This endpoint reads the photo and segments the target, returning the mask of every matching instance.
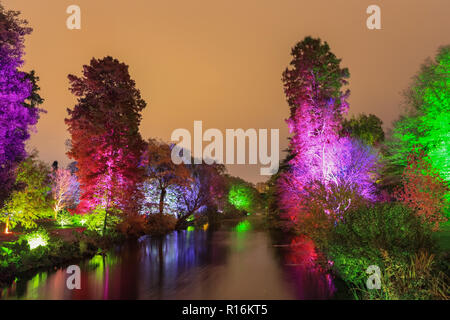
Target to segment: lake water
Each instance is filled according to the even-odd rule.
[[[68,275],[65,268],[40,272],[30,279],[18,279],[8,288],[0,289],[0,299],[244,299],[328,299],[333,297],[336,290],[331,276],[325,273],[314,263],[316,256],[314,245],[309,241],[299,238],[283,243],[276,243],[263,228],[257,226],[261,224],[258,218],[224,223],[216,230],[207,227],[178,231],[161,238],[142,237],[137,241],[130,241],[113,249],[105,256],[98,255],[79,264],[81,271],[81,290],[69,290],[66,285]]]

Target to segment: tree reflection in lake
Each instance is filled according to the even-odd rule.
[[[17,280],[10,288],[0,290],[0,298],[5,299],[173,299],[324,299],[332,297],[335,290],[330,276],[323,272],[315,263],[316,254],[314,244],[299,238],[286,246],[274,248],[273,241],[266,231],[258,227],[257,220],[248,219],[240,222],[224,223],[221,228],[214,230],[208,227],[175,232],[161,238],[142,237],[137,241],[130,241],[113,249],[105,256],[96,256],[79,264],[81,269],[81,290],[69,290],[66,286],[67,274],[65,268],[54,271],[41,272],[30,279]]]

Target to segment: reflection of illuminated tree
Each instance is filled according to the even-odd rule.
[[[287,251],[284,256],[285,262],[290,273],[294,281],[298,283],[298,294],[300,299],[314,299],[328,297],[332,297],[336,290],[333,281],[332,276],[325,271],[319,264],[319,259],[322,259],[316,248],[314,242],[308,238],[303,236],[299,236],[292,239]]]

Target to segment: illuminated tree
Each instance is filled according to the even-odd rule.
[[[235,177],[228,177],[228,182],[229,186],[228,193],[228,202],[235,208],[240,211],[249,213],[253,213],[261,208],[261,199],[259,194],[255,187],[251,184],[239,178]]]
[[[78,193],[79,185],[75,175],[74,175],[69,171],[71,170],[58,168],[52,173],[52,197],[54,202],[53,204],[54,216],[57,220],[57,215],[60,210],[73,206],[76,202]]]
[[[77,103],[72,110],[68,109],[69,117],[66,121],[71,135],[71,142],[68,156],[77,161],[77,175],[82,192],[80,203],[77,210],[81,212],[88,212],[100,206],[106,209],[104,225],[106,231],[107,218],[111,208],[130,214],[137,214],[136,206],[140,200],[139,186],[142,181],[141,155],[145,146],[139,132],[139,126],[141,119],[141,112],[146,105],[128,72],[128,66],[111,57],[107,57],[103,59],[92,59],[89,65],[84,66],[82,78],[69,74],[70,90],[78,99]]]
[[[36,106],[43,102],[38,94],[39,88],[37,84],[38,79],[33,72],[27,74],[19,70],[23,65],[24,45],[24,37],[31,33],[32,29],[27,26],[27,22],[19,18],[20,12],[6,10],[0,5],[0,206],[11,192],[15,179],[14,172],[16,165],[26,158],[25,141],[30,137],[30,128],[37,123],[41,110]]]
[[[190,181],[190,173],[184,164],[175,165],[171,158],[171,153],[174,146],[154,139],[150,139],[147,144],[147,148],[144,157],[144,161],[146,169],[146,174],[148,181],[157,188],[152,188],[159,193],[159,208],[158,212],[162,215],[164,212],[165,201],[168,190],[176,187],[177,186],[187,186]]]
[[[406,101],[409,107],[407,111],[394,125],[392,135],[387,144],[389,165],[388,172],[392,175],[400,176],[408,163],[408,156],[415,146],[421,146],[426,154],[430,157],[431,163],[445,181],[450,182],[450,88],[449,84],[450,64],[450,46],[446,46],[439,49],[434,61],[429,59],[423,64],[419,73],[413,78],[413,82],[406,94]]]
[[[279,193],[281,209],[291,218],[297,215],[302,205],[302,199],[306,184],[313,181],[327,181],[331,172],[327,157],[331,145],[333,145],[339,137],[340,126],[342,118],[348,107],[346,99],[350,92],[341,92],[342,86],[346,84],[349,76],[348,68],[340,69],[340,60],[331,52],[327,43],[322,43],[320,39],[307,37],[293,48],[291,53],[293,57],[290,68],[286,69],[283,75],[284,89],[290,108],[290,116],[287,122],[292,135],[290,139],[289,150],[290,155],[288,163],[289,167],[281,174],[278,182],[280,191]]]
[[[347,84],[347,79],[349,75],[348,69],[340,67],[340,62],[331,51],[327,43],[322,43],[320,39],[313,39],[308,37],[293,48],[291,66],[284,72],[283,77],[285,92],[290,108],[290,116],[287,121],[291,134],[287,166],[281,174],[277,182],[278,198],[278,204],[286,217],[294,221],[298,221],[299,215],[308,213],[309,209],[311,189],[315,186],[325,187],[326,197],[333,204],[333,190],[351,188],[353,193],[357,193],[369,200],[375,200],[375,187],[377,154],[369,147],[357,139],[347,135],[341,136],[342,130],[343,115],[347,112],[348,106],[346,99],[349,95],[349,91],[341,91],[342,87]],[[349,199],[341,199],[342,203],[335,203],[336,207],[331,211],[324,206],[323,210],[331,212],[341,211],[348,206]]]
[[[6,223],[5,233],[8,233],[10,228],[14,228],[18,223],[26,228],[31,228],[36,227],[35,220],[45,217],[49,214],[51,200],[50,193],[51,189],[50,184],[50,168],[44,163],[36,159],[36,155],[34,154],[21,162],[17,169],[15,191],[13,191],[2,210],[2,220]]]
[[[204,163],[200,164],[195,164],[185,165],[190,172],[190,180],[188,184],[179,187],[180,205],[182,216],[185,219],[194,213],[201,211],[205,211],[208,208],[217,209],[220,199],[224,196],[225,190],[225,182],[223,176],[222,176],[225,170],[225,166],[218,164],[212,164],[210,165]]]
[[[439,223],[443,222],[447,220],[444,213],[444,209],[446,204],[445,195],[449,192],[449,188],[437,172],[431,165],[432,160],[426,156],[423,150],[418,150],[414,149],[408,157],[408,164],[403,173],[402,178],[403,186],[397,190],[395,194],[396,198],[407,206],[413,209],[420,218],[427,224],[431,226],[436,231],[439,227]]]
[[[156,178],[151,180],[147,180],[143,183],[142,188],[142,192],[144,196],[140,212],[147,215],[150,214],[155,214],[160,212],[161,190],[159,186],[159,182]],[[175,185],[167,186],[164,198],[163,209],[165,214],[169,214],[171,215],[178,216],[180,212],[180,203],[181,196],[180,194],[181,190]]]

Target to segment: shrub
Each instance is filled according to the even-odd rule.
[[[328,252],[334,263],[334,268],[345,281],[360,285],[368,278],[365,272],[368,266],[377,265],[382,269],[384,265],[382,252],[387,251],[395,259],[402,262],[408,261],[409,257],[424,248],[433,248],[433,243],[431,236],[431,231],[424,226],[412,210],[398,203],[384,203],[371,206],[364,206],[348,212],[344,221],[338,224],[332,233],[332,239]]]
[[[395,192],[395,197],[409,207],[413,209],[423,222],[432,226],[434,231],[438,230],[440,223],[447,221],[445,212],[448,205],[446,198],[449,193],[448,187],[443,179],[439,175],[437,171],[431,165],[431,161],[422,150],[414,150],[408,155],[408,164],[404,171],[402,178],[403,186]]]
[[[177,220],[174,216],[166,214],[151,214],[153,215],[149,215],[147,219],[148,227],[147,231],[150,235],[154,235],[158,236],[160,235],[164,235],[175,230]]]
[[[74,224],[73,223],[73,218],[71,214],[66,210],[61,210],[57,216],[56,223],[57,225],[62,227],[66,226]]]
[[[145,216],[141,215],[134,215],[130,216],[126,216],[121,222],[117,224],[117,230],[121,233],[128,236],[138,236],[142,235],[146,233],[148,228],[147,222]]]
[[[103,229],[104,222],[105,216],[105,209],[99,207],[94,210],[91,214],[85,214],[84,217],[86,220],[86,226],[88,230],[95,231],[98,233],[102,233]],[[121,220],[116,212],[109,212],[107,219],[107,231],[115,230],[117,225]]]
[[[21,236],[20,239],[21,239],[25,240],[28,244],[28,245],[31,251],[32,250],[41,246],[45,247],[46,246],[48,245],[50,239],[48,234],[46,230],[44,229],[38,229],[38,230],[31,232]]]
[[[80,214],[73,214],[72,217],[72,224],[76,226],[85,226],[87,221],[87,219],[86,215]]]
[[[381,276],[381,286],[380,290],[367,290],[364,288],[360,288],[354,292],[355,298],[370,299],[405,299],[409,300],[442,299],[447,300],[450,298],[449,293],[449,280],[448,276],[437,268],[434,255],[426,251],[421,251],[410,257],[409,261],[404,262],[397,259],[393,259],[387,251],[381,250],[384,267],[384,270]]]
[[[319,248],[323,249],[327,247],[334,228],[339,223],[345,220],[347,213],[360,207],[366,205],[367,201],[359,192],[356,185],[341,181],[337,184],[332,183],[327,186],[318,180],[306,188],[306,196],[303,207],[297,219],[297,223],[296,228],[298,233],[305,234],[314,240]]]

